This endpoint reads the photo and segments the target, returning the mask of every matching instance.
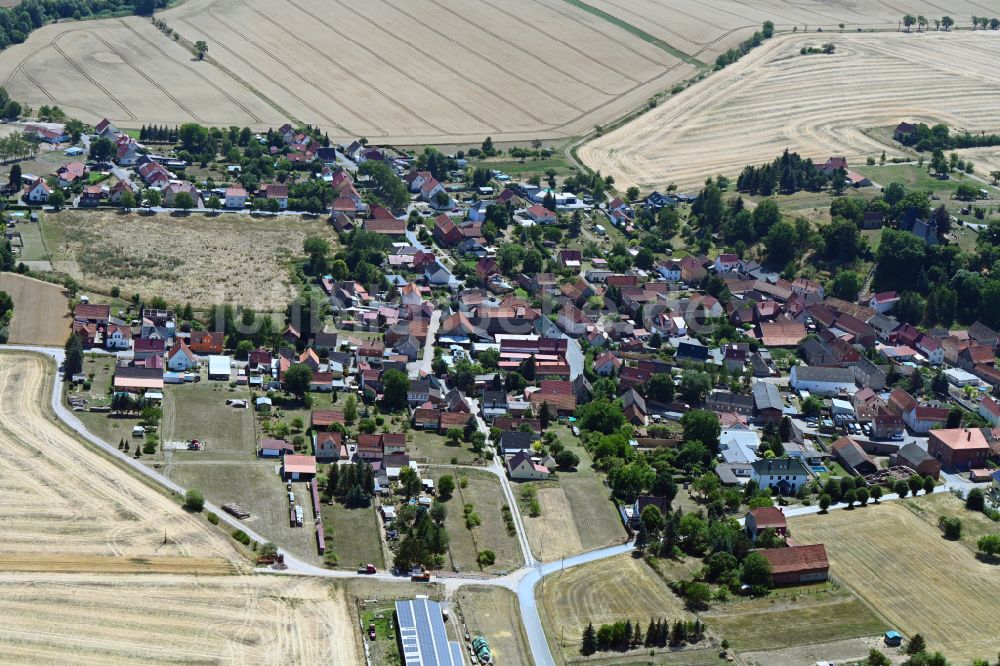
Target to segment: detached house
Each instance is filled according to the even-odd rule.
[[[546,480],[549,476],[549,469],[543,465],[533,462],[527,450],[521,450],[509,458],[507,462],[508,472],[509,477],[513,480]]]
[[[777,493],[783,495],[795,494],[808,480],[810,474],[802,461],[796,458],[772,458],[754,461],[751,465],[751,478],[762,488],[768,487]]]
[[[25,198],[28,202],[35,203],[46,203],[52,191],[44,179],[38,178],[27,187],[25,194]]]
[[[198,366],[198,359],[188,346],[182,340],[171,348],[167,355],[166,367],[173,372],[186,372]]]

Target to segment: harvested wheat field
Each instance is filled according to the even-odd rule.
[[[578,655],[583,630],[590,621],[595,625],[629,619],[646,627],[651,617],[665,618],[671,621],[690,618],[682,602],[643,560],[627,554],[579,566],[543,579],[536,589],[539,613],[553,651],[562,654],[563,658]],[[560,635],[563,641],[561,651],[559,645]]]
[[[194,570],[204,570],[206,557],[240,567],[239,556],[223,534],[210,529],[203,516],[187,514],[174,502],[89,448],[57,426],[48,408],[54,367],[49,359],[36,355],[4,352],[0,357],[0,523],[4,535],[0,543],[0,556],[24,556],[31,553],[104,556],[123,558],[199,558],[192,562]],[[38,567],[45,569],[59,568],[51,559],[39,559]],[[97,568],[100,560],[92,560],[77,567],[85,570]],[[24,569],[24,559],[13,568]]]
[[[785,148],[822,162],[832,155],[845,155],[854,166],[885,150],[890,157],[903,154],[900,149],[864,132],[868,128],[894,126],[901,121],[943,122],[955,128],[996,131],[1000,123],[994,110],[1000,105],[1000,75],[994,64],[1000,57],[1000,34],[992,31],[954,32],[801,35],[776,37],[737,62],[660,105],[656,109],[580,148],[579,155],[588,166],[614,177],[617,189],[636,185],[647,191],[673,182],[688,189],[717,174],[736,176],[745,165],[767,162],[778,156]],[[799,55],[803,46],[818,46],[829,41],[836,46],[835,54]]]
[[[9,343],[48,346],[62,346],[69,334],[71,321],[68,299],[61,286],[12,273],[0,273],[0,291],[8,292],[14,303],[14,310],[9,332]]]
[[[828,554],[831,575],[849,586],[897,629],[907,635],[921,632],[932,649],[941,650],[957,663],[996,654],[998,647],[996,628],[996,601],[1000,594],[1000,568],[980,562],[964,545],[943,539],[942,533],[897,502],[848,511],[840,510],[827,515],[796,517],[789,520],[789,528],[798,543],[825,543]]]
[[[259,576],[125,576],[72,574],[52,576],[2,572],[0,576],[0,614],[5,618],[0,630],[0,653],[5,661],[25,663],[124,664],[172,663],[277,664],[363,664],[357,643],[359,636],[346,595],[338,588],[309,579]]]
[[[297,295],[289,276],[289,260],[301,254],[304,240],[311,235],[322,235],[335,242],[331,227],[321,220],[286,216],[267,218],[228,215],[212,216],[195,215],[179,216],[136,213],[63,211],[57,214],[47,214],[42,224],[46,242],[52,254],[53,269],[70,274],[85,287],[106,293],[117,285],[123,294],[138,293],[144,297],[161,296],[171,303],[190,303],[197,308],[228,302],[266,312],[282,309]]]

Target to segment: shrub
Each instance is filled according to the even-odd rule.
[[[954,540],[958,540],[961,538],[962,528],[962,523],[960,519],[956,517],[948,517],[942,516],[939,520],[939,527],[943,530],[945,539]]]
[[[207,520],[214,525],[219,525],[219,519],[218,515],[212,512],[208,512],[206,515]]]
[[[205,501],[203,494],[198,489],[189,489],[185,495],[184,507],[192,511],[199,512],[203,510]]]
[[[985,496],[982,490],[978,488],[971,489],[966,499],[966,508],[973,511],[982,511],[985,507]]]
[[[495,563],[496,559],[494,551],[490,550],[484,550],[479,553],[477,559],[478,563],[482,566],[491,566]]]
[[[230,535],[237,541],[247,546],[254,542],[247,534],[240,529],[235,529]]]

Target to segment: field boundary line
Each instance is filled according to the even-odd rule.
[[[92,34],[89,29],[81,29],[63,32],[50,42],[50,45],[75,69],[98,89],[106,95],[114,102],[134,121],[138,119],[132,111],[127,108],[124,104],[99,82],[91,76],[77,63],[64,52],[58,43],[61,39],[72,32],[82,32],[86,34]]]
[[[188,64],[181,61],[167,53],[158,45],[151,41],[146,41],[149,45],[160,53],[165,57],[173,61],[193,73],[211,87],[231,101],[234,105],[241,109],[256,123],[261,123],[264,121],[235,98],[216,84],[210,81],[204,75]],[[127,29],[141,39],[146,40],[137,30],[123,19],[119,19],[120,23]],[[215,66],[214,62],[208,64]]]
[[[664,41],[627,22],[600,9],[579,0],[562,0],[577,8],[600,18],[626,31],[668,53],[673,56],[697,67],[707,67],[706,63],[683,52]]]

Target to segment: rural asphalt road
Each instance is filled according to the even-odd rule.
[[[586,552],[554,562],[541,563],[532,555],[512,490],[498,461],[495,457],[490,466],[485,469],[498,477],[513,513],[526,566],[504,576],[489,578],[466,578],[450,575],[439,576],[434,580],[450,592],[466,585],[480,585],[502,587],[515,592],[518,597],[522,620],[534,662],[538,666],[554,666],[554,662],[542,625],[535,599],[535,588],[544,577],[569,568],[631,552],[634,548],[628,543]],[[68,426],[89,442],[170,491],[183,497],[186,489],[142,463],[124,454],[88,431],[82,422],[62,404],[63,377],[56,371],[51,402],[53,411]],[[395,576],[386,572],[369,575],[348,571],[330,570],[310,564],[284,552],[287,571],[262,569],[258,572],[285,575],[303,575],[330,578],[373,578],[384,581],[409,581],[408,577]],[[58,369],[64,361],[64,351],[56,348],[15,345],[0,345],[0,350],[23,351],[46,355],[54,360]],[[205,507],[217,514],[222,521],[235,528],[241,529],[254,540],[265,544],[269,539],[253,531],[209,501]],[[958,483],[946,476],[946,483],[936,488],[934,492],[967,491],[970,485],[966,482]],[[819,507],[814,505],[786,509],[785,515],[790,517],[820,513]],[[887,494],[880,500],[884,502],[899,499],[897,494]],[[831,505],[830,510],[845,508],[845,503]],[[481,430],[485,429],[485,423],[476,417]]]

